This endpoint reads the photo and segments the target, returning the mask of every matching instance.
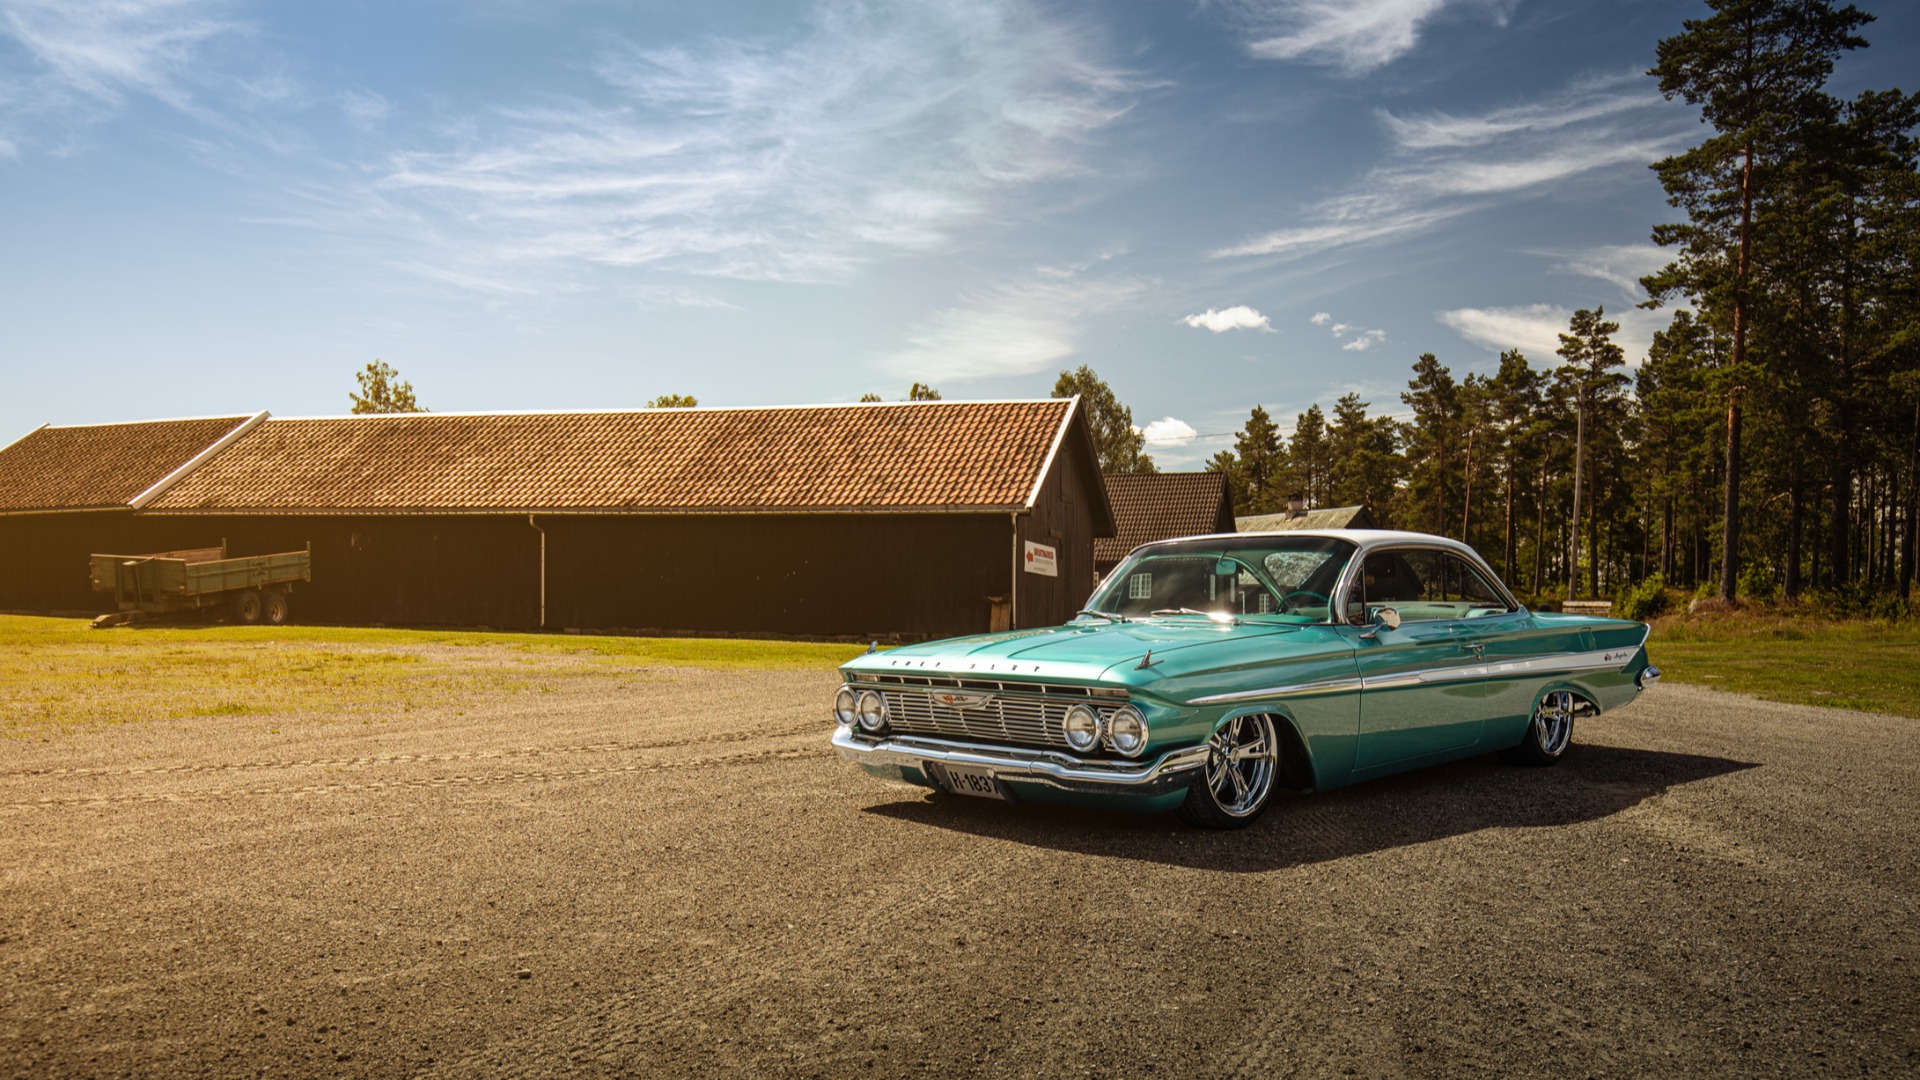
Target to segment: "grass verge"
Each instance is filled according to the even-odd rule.
[[[0,737],[30,738],[115,725],[208,715],[291,714],[388,718],[429,705],[457,704],[486,695],[555,689],[559,683],[586,678],[640,680],[644,669],[687,667],[727,670],[829,670],[862,651],[862,646],[731,639],[661,638],[329,627],[166,626],[94,631],[81,619],[0,616]]]
[[[1655,619],[1648,652],[1667,678],[1757,696],[1768,700],[1920,717],[1920,622],[1840,621],[1762,614],[1728,613]]]

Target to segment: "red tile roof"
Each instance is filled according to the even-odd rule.
[[[1071,401],[881,403],[845,406],[512,414],[418,414],[269,420],[149,505],[148,513],[337,513],[482,512],[776,513],[846,511],[1004,511],[1026,507],[1071,416]]]
[[[238,416],[65,427],[43,426],[0,451],[0,512],[77,510],[123,507],[252,419]]]
[[[1231,509],[1226,503],[1223,474],[1211,472],[1190,473],[1106,474],[1105,481],[1117,528],[1116,537],[1095,539],[1095,565],[1106,566],[1117,562],[1138,545],[1152,541],[1179,537],[1234,531]]]

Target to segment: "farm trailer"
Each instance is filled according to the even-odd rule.
[[[91,577],[94,590],[113,593],[118,612],[97,617],[95,627],[122,625],[144,615],[224,609],[235,623],[281,625],[289,619],[289,594],[295,581],[311,582],[311,550],[228,559],[224,542],[220,547],[181,550],[140,555],[91,555]]]

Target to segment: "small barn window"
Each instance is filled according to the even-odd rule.
[[[1129,576],[1128,587],[1128,593],[1129,599],[1143,599],[1151,597],[1152,577],[1151,573],[1137,573]]]

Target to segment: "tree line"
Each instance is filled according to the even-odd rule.
[[[1226,475],[1242,514],[1277,510],[1296,492],[1318,505],[1366,504],[1392,526],[1457,536],[1487,554],[1514,586],[1536,593],[1599,596],[1651,577],[1725,598],[1797,597],[1812,587],[1855,596],[1911,592],[1920,522],[1920,194],[1915,138],[1920,98],[1884,89],[1841,100],[1825,90],[1838,57],[1868,44],[1859,32],[1873,17],[1827,0],[1709,0],[1710,13],[1659,44],[1652,71],[1665,95],[1696,105],[1711,133],[1698,145],[1652,165],[1681,221],[1654,225],[1653,240],[1671,251],[1670,264],[1644,279],[1648,307],[1675,309],[1638,367],[1629,369],[1603,309],[1575,312],[1551,368],[1507,350],[1493,372],[1457,378],[1431,354],[1419,356],[1401,401],[1413,412],[1408,422],[1368,414],[1371,404],[1349,393],[1327,414],[1317,405],[1298,415],[1290,438],[1256,407],[1231,448],[1207,464]]]

